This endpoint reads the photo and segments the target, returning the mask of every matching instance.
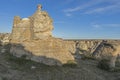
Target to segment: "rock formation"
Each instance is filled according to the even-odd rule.
[[[4,44],[9,43],[9,39],[10,33],[0,33],[0,40],[1,44]]]
[[[112,46],[102,45],[101,45],[102,40],[74,40],[70,41],[59,39],[52,37],[53,23],[51,22],[53,22],[51,18],[46,11],[42,11],[42,6],[40,5],[37,6],[37,11],[31,16],[28,18],[21,18],[18,16],[16,16],[14,17],[13,26],[12,32],[9,38],[10,42],[12,45],[10,50],[11,54],[12,54],[18,57],[26,56],[26,59],[28,59],[42,63],[49,65],[60,65],[65,64],[70,61],[74,61],[74,58],[72,54],[74,54],[75,56],[76,53],[81,54],[85,54],[87,53],[94,56],[99,55],[103,60],[104,58],[109,59],[110,65],[111,67],[115,67],[115,65],[116,57],[117,57],[120,50],[119,47],[120,49],[119,45],[113,47],[114,43],[119,43],[119,41],[117,42],[113,42],[115,41],[110,42],[108,41],[109,43],[113,43]]]
[[[37,6],[37,11],[31,16],[29,18],[25,18],[21,19],[19,16],[15,16],[13,24],[13,27],[12,32],[10,37],[10,41],[12,45],[10,51],[12,54],[18,57],[26,56],[26,59],[30,59],[34,61],[40,62],[49,65],[60,65],[65,64],[69,61],[74,61],[74,58],[71,53],[67,46],[68,45],[74,42],[68,42],[64,41],[61,39],[53,38],[52,36],[52,32],[51,32],[53,29],[52,20],[47,13],[47,12],[41,10],[42,6],[40,5]]]
[[[36,12],[35,11],[35,15],[34,13],[30,18],[31,22],[30,20],[31,24],[32,27],[33,25],[33,33],[34,37],[33,35],[34,39],[42,39],[47,37],[51,37],[52,35],[51,31],[53,30],[52,20],[49,16],[47,12],[43,11],[41,11],[42,6],[40,5],[38,5],[38,8]]]
[[[99,45],[101,46],[97,46],[99,47],[94,51],[93,55],[98,59],[103,60],[107,60],[109,64],[108,63],[109,67],[110,68],[112,68],[110,69],[115,68],[115,64],[117,60],[117,57],[119,60],[120,50],[120,42],[118,41],[111,41],[107,40],[109,41],[104,41]]]
[[[15,16],[14,19],[12,32],[10,37],[10,41],[15,42],[27,40],[30,40],[31,36],[30,25],[30,19],[29,18],[25,18],[21,19],[19,16]]]
[[[53,29],[52,20],[49,16],[47,12],[43,11],[41,11],[41,7],[42,9],[41,5],[38,5],[37,10],[33,15],[28,18],[23,18],[22,20],[19,16],[15,16],[14,18],[13,25],[12,33],[10,39],[12,42],[24,41],[26,40],[41,39],[46,39],[50,37],[52,37],[52,32],[51,32]]]
[[[101,41],[102,40],[78,40],[80,41],[76,41],[76,46],[80,51],[84,51],[89,53],[90,54],[94,53],[93,52],[99,44]],[[82,54],[82,53],[81,52],[81,54]]]

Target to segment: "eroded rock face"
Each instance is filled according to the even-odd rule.
[[[9,43],[9,39],[10,33],[0,33],[0,45],[3,44]]]
[[[96,49],[101,42],[101,40],[78,40],[80,41],[75,41],[75,48],[78,50],[77,53],[82,54],[89,53],[87,54],[92,54]]]
[[[117,56],[119,60],[120,50],[120,41],[107,41],[105,42],[104,42],[95,50],[94,55],[97,59],[104,60],[108,60],[109,62],[109,66],[110,68],[114,68],[115,67],[115,63],[117,60]]]
[[[71,54],[67,48],[67,45],[65,41],[58,39],[49,38],[49,41],[48,39],[46,40],[34,40],[20,43],[19,47],[18,44],[12,45],[10,52],[14,55],[18,57],[20,57],[24,55],[28,56],[25,58],[30,59],[34,61],[43,63],[49,65],[57,65],[61,66],[62,64],[66,64],[67,62],[71,60],[74,61],[74,57]]]
[[[14,18],[13,25],[12,33],[10,37],[11,42],[17,42],[21,41],[20,42],[28,40],[39,39],[49,39],[47,38],[52,37],[53,23],[51,18],[48,14],[47,12],[43,11],[41,11],[41,5],[38,5],[37,11],[31,16],[29,18],[25,18],[21,19],[19,16],[15,16]]]
[[[101,44],[102,40],[64,40],[68,43],[69,43],[67,47],[70,52],[74,55],[75,59],[79,59],[88,57],[95,58],[92,56],[97,47]],[[69,46],[69,44],[70,44],[70,45]]]
[[[71,52],[74,52],[74,50],[70,50],[70,48],[68,48],[68,45],[71,45],[71,42],[67,42],[62,40],[62,39],[53,38],[52,35],[53,26],[52,24],[52,20],[47,13],[48,12],[42,11],[41,10],[41,5],[38,5],[37,10],[32,16],[28,18],[24,18],[22,19],[18,16],[15,17],[14,20],[12,33],[10,37],[10,41],[12,45],[11,46],[10,52],[14,55],[18,57],[26,56],[26,59],[30,59],[37,62],[43,63],[49,65],[57,65],[62,66],[60,65],[65,64],[69,61],[74,61],[74,57],[72,56]],[[73,43],[72,45],[74,45]]]
[[[12,32],[10,37],[10,41],[13,42],[18,42],[26,40],[30,40],[32,36],[31,37],[31,32],[30,28],[31,30],[30,25],[30,19],[29,18],[25,18],[21,19],[19,16],[15,16],[14,19]]]
[[[52,19],[50,18],[47,12],[43,11],[41,11],[41,7],[42,6],[38,5],[38,10],[34,13],[36,14],[33,14],[30,18],[31,22],[31,26],[33,26],[33,34],[34,32],[33,36],[34,34],[34,39],[42,39],[47,37],[51,37],[52,36],[52,32],[51,32],[53,29]]]

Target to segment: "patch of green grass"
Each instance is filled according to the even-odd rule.
[[[11,68],[14,69],[18,70],[27,71],[31,70],[31,66],[35,66],[37,70],[38,69],[40,68],[44,70],[49,70],[50,66],[40,63],[32,61],[33,60],[26,60],[26,56],[24,54],[22,57],[18,58],[9,53],[6,53],[5,55],[5,59],[11,64]]]

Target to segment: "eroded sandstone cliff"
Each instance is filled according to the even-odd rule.
[[[14,19],[13,25],[13,29],[10,38],[10,42],[12,45],[10,51],[12,54],[18,57],[20,57],[24,55],[26,55],[26,58],[35,61],[49,65],[57,65],[62,66],[60,65],[65,64],[69,62],[70,61],[74,61],[74,58],[69,50],[67,46],[71,44],[71,42],[67,42],[61,39],[59,39],[52,37],[52,32],[53,28],[52,21],[51,17],[49,16],[47,12],[41,10],[41,5],[38,5],[37,7],[37,11],[31,16],[29,18],[25,18],[21,19],[20,17],[16,16]]]
[[[48,14],[47,12],[43,11],[42,10],[42,6],[40,5],[37,6],[37,11],[31,16],[28,18],[21,18],[18,16],[16,16],[14,17],[13,26],[12,32],[9,38],[10,42],[12,45],[10,51],[12,54],[18,57],[26,56],[26,59],[30,59],[34,61],[35,61],[49,65],[60,65],[65,64],[70,61],[75,61],[75,58],[79,56],[80,56],[81,59],[81,54],[85,56],[88,55],[89,55],[98,59],[98,58],[105,59],[109,60],[109,66],[114,67],[115,67],[116,58],[117,58],[120,52],[119,41],[111,40],[64,40],[52,37],[53,24],[53,20],[52,19]],[[99,58],[98,56],[99,54]]]

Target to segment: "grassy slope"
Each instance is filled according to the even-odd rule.
[[[28,60],[24,60],[23,58],[19,59],[14,57],[13,56],[8,54],[9,53],[3,53],[5,54],[0,54],[0,77],[4,80],[120,80],[120,72],[109,72],[102,70],[98,68],[97,69],[97,64],[98,62],[94,60],[86,59],[88,60],[83,59],[85,60],[77,60],[78,64],[76,67],[72,67],[66,66],[62,67],[54,66],[49,66],[42,64],[38,63]],[[30,68],[33,66],[37,67],[34,69]]]

